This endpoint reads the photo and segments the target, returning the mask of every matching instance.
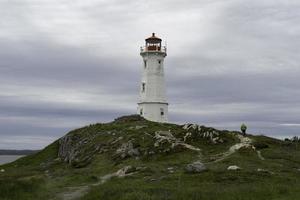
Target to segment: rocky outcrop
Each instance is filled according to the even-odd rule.
[[[79,129],[73,131],[59,140],[59,144],[58,157],[63,161],[75,167],[83,167],[89,164],[98,153],[108,153],[109,157],[118,163],[127,158],[133,158],[137,159],[162,153],[168,153],[179,152],[187,150],[195,151],[201,153],[201,149],[197,147],[204,144],[217,144],[222,143],[225,141],[236,140],[236,136],[234,136],[225,131],[220,131],[195,124],[186,124],[182,126],[166,127],[162,126],[158,128],[152,129],[153,124],[149,123],[142,117],[135,115],[118,118],[113,122],[105,124],[98,124],[92,125]],[[241,143],[232,146],[226,155],[221,158],[226,157],[242,147],[251,147],[251,140],[245,141],[249,138],[240,137]]]
[[[165,152],[177,151],[175,152],[181,151],[185,149],[189,149],[195,151],[200,151],[200,149],[184,142],[179,139],[176,138],[171,132],[167,131],[159,131],[155,132],[154,140],[155,140],[154,146],[158,152],[162,152],[167,153]]]
[[[162,145],[166,144],[170,145],[174,147],[175,142],[176,144],[177,139],[168,131],[157,131],[159,132],[155,132],[155,136],[154,137],[155,140],[154,147],[164,146]]]
[[[215,144],[224,142],[222,138],[220,138],[220,133],[216,130],[212,128],[208,128],[203,126],[200,126],[196,124],[186,124],[181,127],[185,130],[188,131],[184,136],[183,139],[185,142],[199,138],[208,139],[211,143]]]
[[[123,143],[116,151],[115,156],[114,154],[114,158],[119,158],[123,159],[129,157],[135,157],[140,155],[139,149],[134,147],[133,142],[131,141],[126,142],[128,143]]]
[[[207,169],[204,164],[199,161],[195,161],[197,162],[194,162],[190,164],[188,164],[185,168],[186,172],[189,173],[199,173],[207,170]]]
[[[89,164],[92,160],[95,154],[100,151],[104,149],[105,145],[93,142],[95,135],[93,134],[68,134],[60,139],[59,141],[59,145],[58,156],[61,160],[70,164],[75,167],[83,167]]]

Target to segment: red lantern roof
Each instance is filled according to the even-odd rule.
[[[152,36],[146,39],[146,43],[147,42],[153,43],[154,41],[154,43],[159,42],[161,42],[163,40],[155,36],[155,33],[152,33]]]

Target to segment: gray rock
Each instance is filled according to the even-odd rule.
[[[156,140],[154,144],[154,147],[159,147],[163,146],[170,147],[176,142],[176,138],[168,131],[159,131],[155,132],[155,134],[154,139]]]
[[[181,126],[183,127],[182,128],[185,130],[187,130],[189,125],[190,124],[185,124]]]
[[[233,166],[230,166],[226,169],[229,170],[233,170],[234,171],[241,170],[241,168],[235,165],[231,165]]]
[[[3,173],[6,171],[3,169],[1,169],[0,172]]]
[[[116,172],[116,176],[121,177],[125,176],[129,174],[131,174],[135,172],[136,172],[136,168],[131,166],[126,166]]]
[[[95,134],[68,134],[60,139],[59,141],[59,145],[58,156],[61,160],[70,164],[75,167],[83,167],[89,164],[92,160],[94,156],[97,152],[103,151],[104,147],[103,145],[94,143],[93,141],[95,137]]]
[[[112,142],[111,141],[111,145],[113,145],[117,143],[122,140],[123,140],[123,137],[118,137],[117,139]]]
[[[141,155],[140,154],[140,153],[138,149],[139,148],[134,148],[133,142],[129,141],[128,142],[121,145],[121,147],[116,150],[115,157],[118,157],[122,159],[129,157],[133,157]]]
[[[199,161],[197,161],[193,163],[187,165],[185,169],[187,171],[185,172],[192,173],[199,173],[204,171],[207,170],[207,169],[204,164]]]
[[[186,124],[181,127],[185,130],[188,131],[184,136],[183,139],[185,142],[188,140],[199,138],[207,139],[211,141],[210,142],[214,144],[223,143],[224,141],[219,137],[220,133],[218,131],[211,128],[203,128],[199,125],[195,124]]]
[[[175,171],[173,167],[168,167],[167,169],[169,173],[174,173]]]
[[[148,127],[144,125],[142,126],[135,126],[135,130],[139,130],[140,129]]]
[[[192,133],[188,132],[187,132],[184,137],[183,140],[185,142],[187,142],[189,138],[193,137],[192,136]]]

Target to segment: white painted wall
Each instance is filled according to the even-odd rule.
[[[138,113],[139,115],[142,108],[142,116],[146,119],[151,120],[149,121],[162,122],[168,122],[168,104],[149,103],[148,103],[141,103],[143,104],[139,104],[138,109]],[[164,115],[161,115],[161,109],[163,109]]]
[[[164,75],[164,59],[166,56],[166,52],[152,51],[145,51],[140,54],[143,58],[143,66],[142,79],[140,85],[140,97],[138,105],[138,114],[140,114],[145,118],[152,121],[161,122],[168,122],[168,104],[166,99],[166,95]],[[144,89],[142,88],[144,83]],[[146,63],[146,67],[145,65],[144,61]]]

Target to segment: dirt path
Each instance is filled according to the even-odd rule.
[[[238,143],[230,147],[229,150],[221,154],[216,155],[216,157],[220,157],[218,158],[211,163],[214,163],[219,162],[225,159],[240,149],[245,147],[248,148],[250,147],[251,148],[253,147],[252,142],[253,141],[249,138],[238,134],[234,135],[240,140],[240,143]]]
[[[234,135],[240,140],[240,143],[238,143],[230,147],[229,150],[223,153],[215,155],[216,158],[217,156],[217,159],[209,163],[214,163],[219,162],[225,159],[240,149],[245,147],[246,148],[251,148],[256,151],[257,154],[259,159],[264,160],[266,159],[262,156],[262,155],[260,151],[254,149],[256,148],[252,145],[252,139],[249,138],[239,134]]]
[[[75,200],[80,198],[86,194],[87,194],[90,187],[99,185],[103,184],[107,181],[114,177],[119,177],[119,178],[123,177],[130,176],[138,172],[139,171],[133,171],[133,168],[130,166],[126,166],[113,173],[107,174],[101,177],[99,181],[95,183],[83,186],[71,187],[65,187],[66,191],[63,192],[58,194],[57,196],[59,199],[66,200]]]
[[[89,186],[80,186],[76,187],[67,187],[65,192],[61,193],[58,195],[59,199],[68,200],[75,200],[80,198],[86,194],[87,194],[88,190],[89,190]]]
[[[261,160],[265,160],[266,159],[262,156],[261,151],[257,151],[259,150],[256,151],[258,156]]]

